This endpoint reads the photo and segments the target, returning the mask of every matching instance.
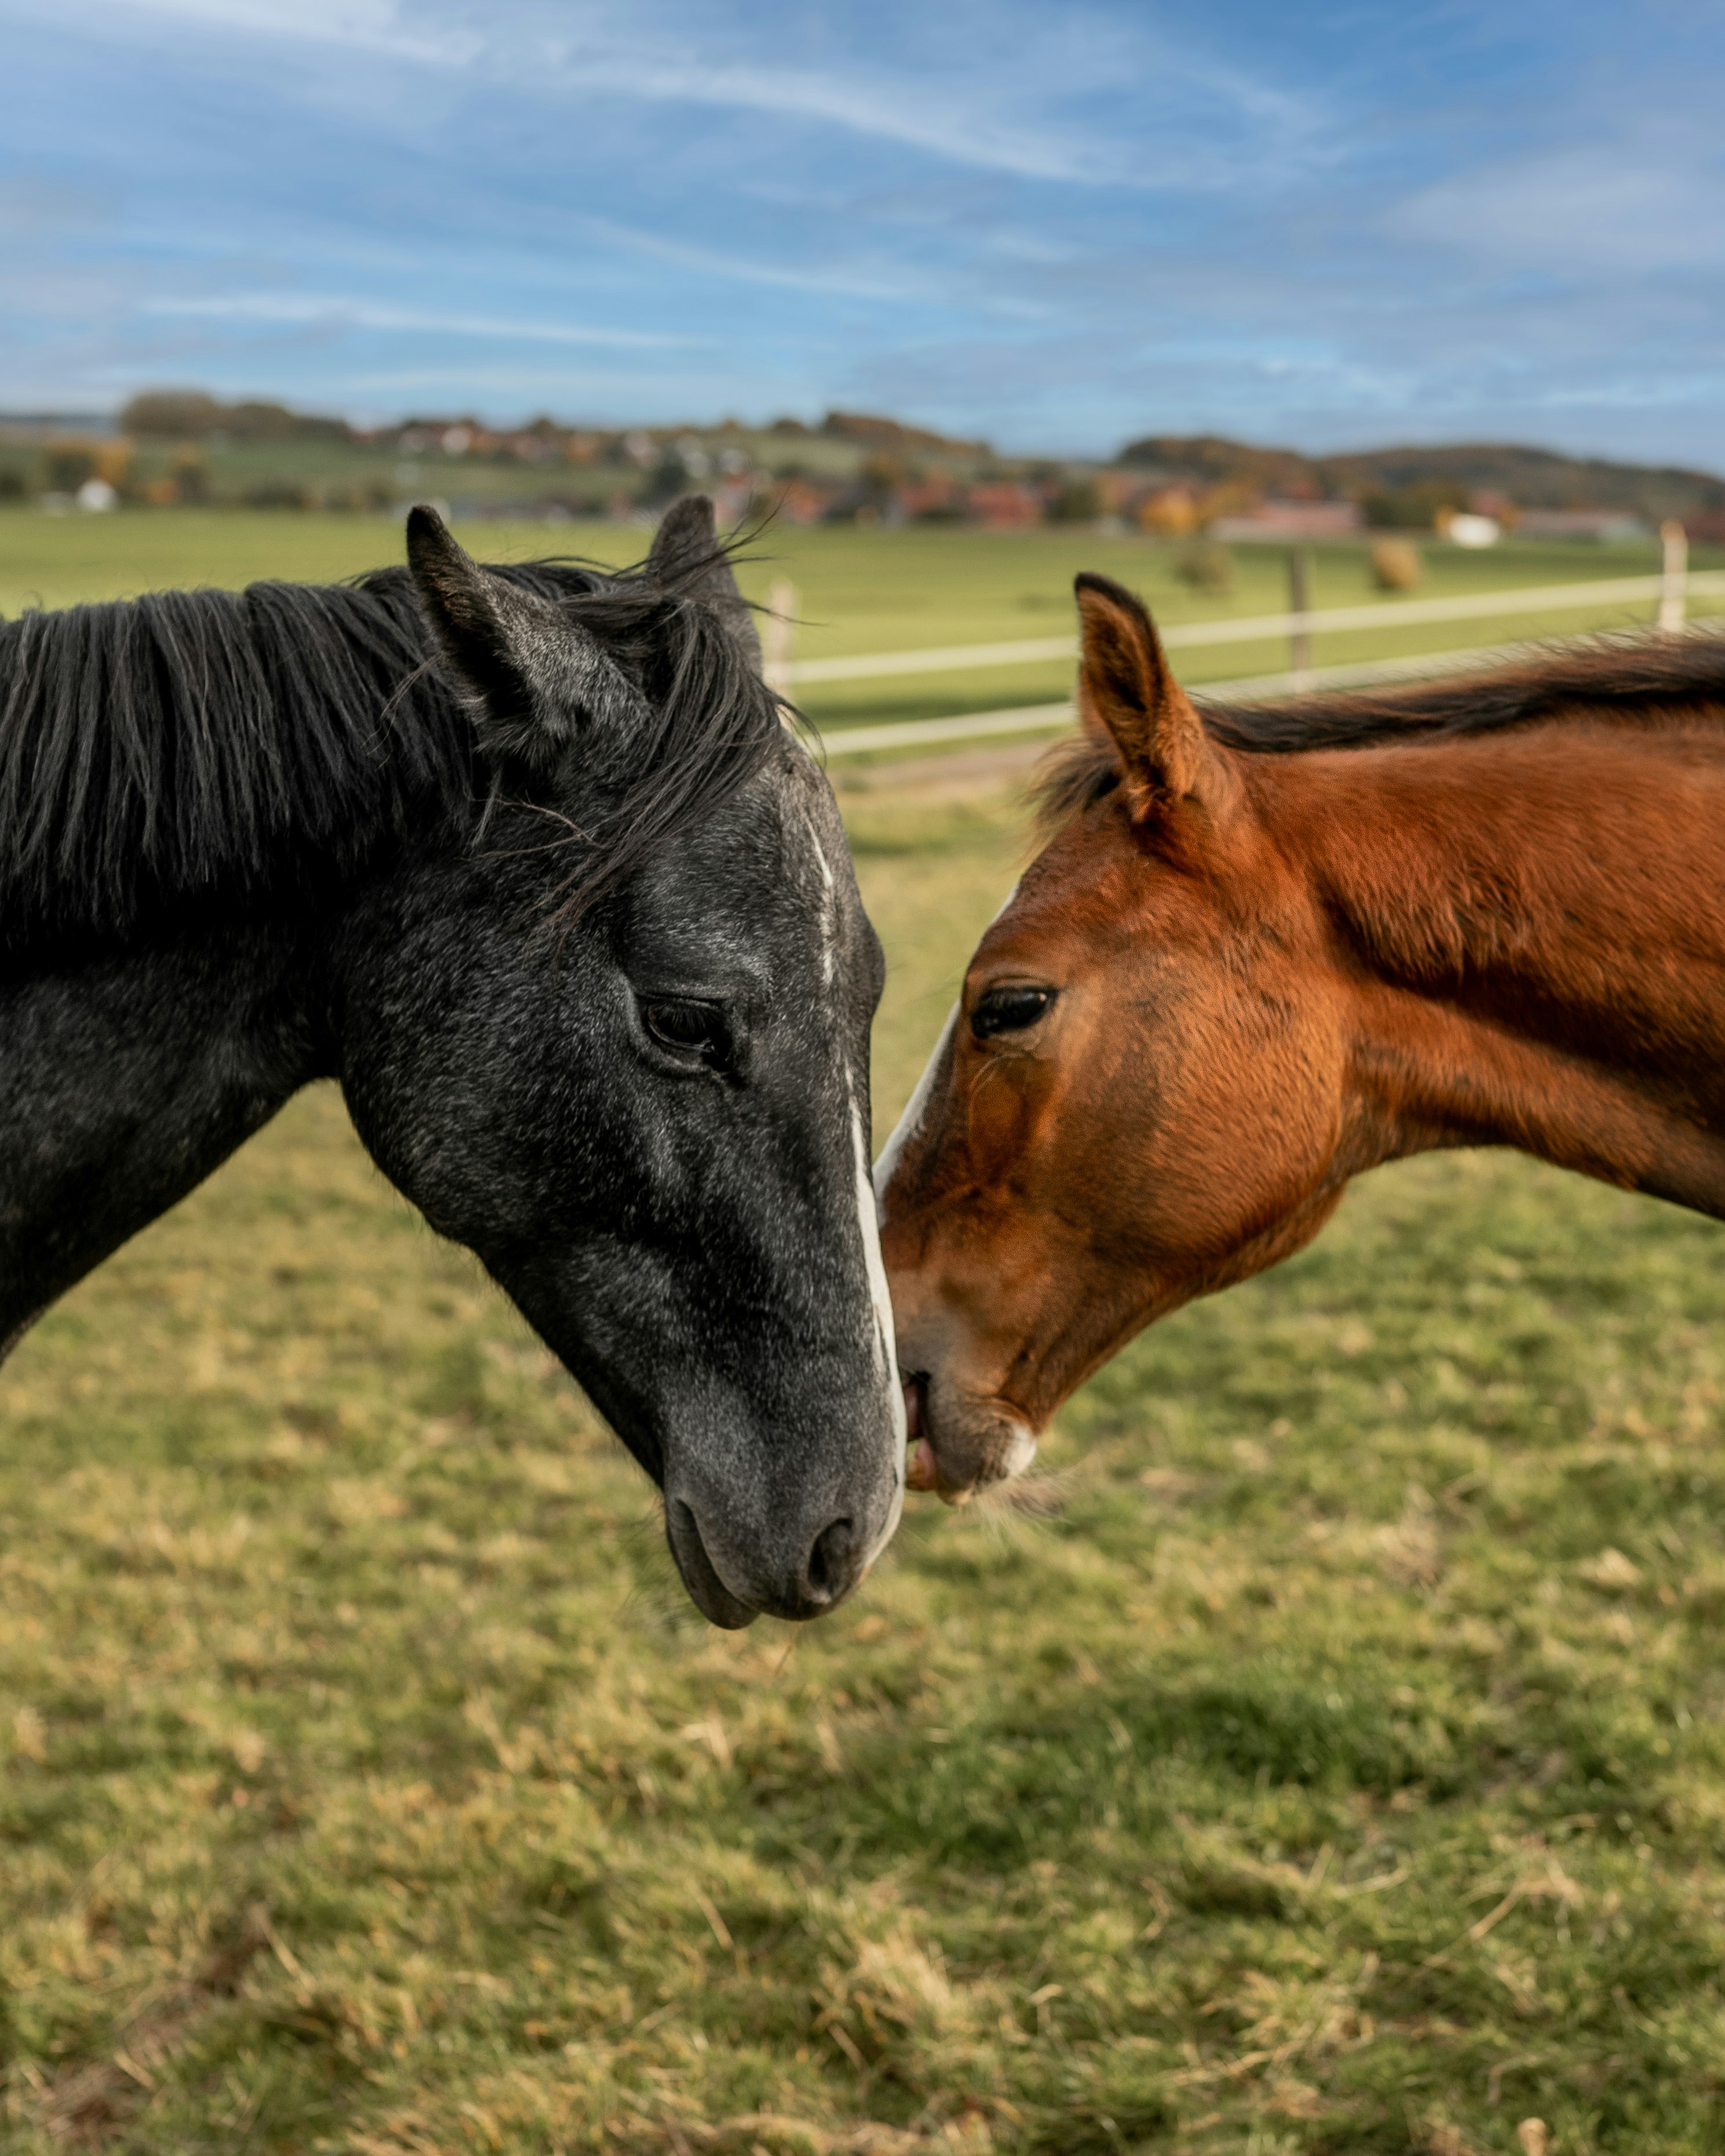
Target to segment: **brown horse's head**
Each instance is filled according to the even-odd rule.
[[[1343,1045],[1339,991],[1319,903],[1271,827],[1265,759],[1218,746],[1170,674],[1147,612],[1130,593],[1102,578],[1082,576],[1076,585],[1083,634],[1078,703],[1086,736],[1050,790],[1060,824],[972,957],[960,1001],[877,1173],[901,1364],[922,1440],[911,1481],[957,1496],[1023,1467],[1059,1403],[1146,1322],[1189,1298],[1270,1264],[1312,1234],[1335,1203]]]

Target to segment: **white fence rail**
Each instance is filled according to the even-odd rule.
[[[1197,700],[1265,701],[1313,688],[1363,687],[1451,673],[1507,662],[1551,646],[1548,639],[1426,654],[1397,660],[1356,663],[1314,670],[1302,668],[1242,679],[1194,685],[1192,692]],[[821,747],[827,759],[928,745],[1065,729],[1074,721],[1075,706],[1068,701],[920,721],[899,721],[839,729],[822,737]],[[1725,630],[1725,617],[1690,623],[1692,630]]]
[[[1172,624],[1160,632],[1164,647],[1173,649],[1336,632],[1575,609],[1654,600],[1660,603],[1661,627],[1682,598],[1669,573],[1583,583]],[[777,685],[784,687],[1065,660],[1076,656],[1076,639],[1068,636],[782,662],[773,670]],[[1689,595],[1725,593],[1725,571],[1689,573],[1683,584]]]

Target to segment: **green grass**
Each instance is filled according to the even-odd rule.
[[[1519,2119],[1543,2117],[1561,2156],[1725,2148],[1725,1487],[1721,1235],[1696,1218],[1491,1154],[1430,1159],[1368,1178],[1312,1251],[1141,1338],[1063,1413],[1037,1483],[959,1514],[923,1500],[863,1594],[820,1626],[707,1631],[677,1589],[647,1485],[466,1258],[432,1239],[366,1164],[332,1091],[318,1088],[49,1315],[0,1373],[0,2145],[8,2149],[448,2151],[998,2152],[1512,2152]],[[1004,800],[939,808],[873,794],[850,812],[860,874],[894,968],[877,1040],[880,1124],[906,1094],[974,937],[1016,870],[1021,827]]]
[[[1179,579],[1179,547],[1141,537],[1107,537],[1081,529],[1004,535],[910,528],[875,533],[839,528],[768,534],[762,547],[775,551],[798,589],[803,622],[793,649],[801,657],[1061,635],[1073,630],[1072,578],[1081,568],[1104,572],[1142,593],[1161,624],[1276,613],[1287,607],[1286,556],[1281,547],[1235,547],[1234,583],[1225,594],[1195,593]],[[1425,547],[1425,576],[1417,594],[1381,593],[1373,587],[1364,543],[1313,547],[1311,603],[1321,608],[1649,575],[1659,567],[1656,547],[1514,543],[1476,554],[1431,542]],[[829,728],[855,721],[910,719],[1053,701],[1070,692],[1070,660],[809,686],[803,696],[812,716]],[[1313,663],[1322,665],[1403,657],[1538,636],[1645,624],[1653,609],[1651,602],[1327,634],[1314,639]],[[1285,638],[1199,648],[1177,654],[1181,677],[1194,685],[1281,670],[1288,662]],[[1696,568],[1725,565],[1725,549],[1694,549]]]
[[[764,601],[775,578],[792,580],[800,610],[793,654],[805,658],[1068,634],[1072,630],[1071,578],[1081,568],[1104,571],[1142,593],[1164,624],[1276,612],[1287,603],[1286,557],[1279,547],[1235,547],[1234,586],[1224,595],[1194,593],[1178,577],[1178,547],[1139,536],[1111,537],[1079,528],[1008,535],[919,526],[891,531],[781,526],[762,535],[742,577],[750,597]],[[400,528],[392,518],[227,511],[159,511],[54,518],[31,510],[0,512],[0,613],[35,603],[58,605],[169,583],[242,583],[254,577],[333,578],[402,557]],[[807,686],[802,701],[823,728],[864,721],[912,719],[1059,701],[1070,690],[1070,661]],[[1517,542],[1476,554],[1430,542],[1420,596],[1444,596],[1651,574],[1658,566],[1655,546]],[[1327,634],[1315,640],[1316,664],[1343,664],[1645,622],[1651,605],[1621,605]],[[485,558],[508,560],[562,551],[620,563],[644,552],[649,536],[640,527],[605,523],[511,523],[498,521],[460,526],[463,542]],[[1373,588],[1363,544],[1314,547],[1311,600],[1317,608],[1399,599]],[[1195,684],[1276,671],[1287,663],[1285,640],[1202,648],[1179,654],[1182,677]],[[1695,548],[1696,568],[1725,566],[1725,548]]]
[[[107,515],[50,516],[28,509],[0,511],[0,613],[12,615],[28,605],[58,607],[177,585],[211,584],[232,588],[264,576],[323,582],[404,559],[402,524],[393,517],[276,512],[124,510]],[[554,526],[495,524],[462,527],[463,540],[490,558],[517,559],[547,552],[576,551],[620,562],[643,551],[649,535],[633,527],[602,524]]]

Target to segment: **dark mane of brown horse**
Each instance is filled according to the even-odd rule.
[[[1585,712],[1643,721],[1672,716],[1725,700],[1725,635],[1702,633],[1678,638],[1608,635],[1552,647],[1517,665],[1424,680],[1373,692],[1312,692],[1271,704],[1220,703],[1193,693],[1209,734],[1228,748],[1266,755],[1344,749],[1485,734]],[[1034,790],[1039,824],[1046,833],[1110,793],[1119,778],[1118,755],[1111,738],[1086,729],[1057,745],[1045,760]]]

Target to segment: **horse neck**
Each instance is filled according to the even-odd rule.
[[[1580,721],[1447,742],[1291,757],[1266,777],[1281,841],[1306,866],[1330,940],[1348,1029],[1345,1152],[1349,1170],[1435,1145],[1493,1142],[1715,1212],[1725,1212],[1725,732],[1701,721],[1659,728]]]

